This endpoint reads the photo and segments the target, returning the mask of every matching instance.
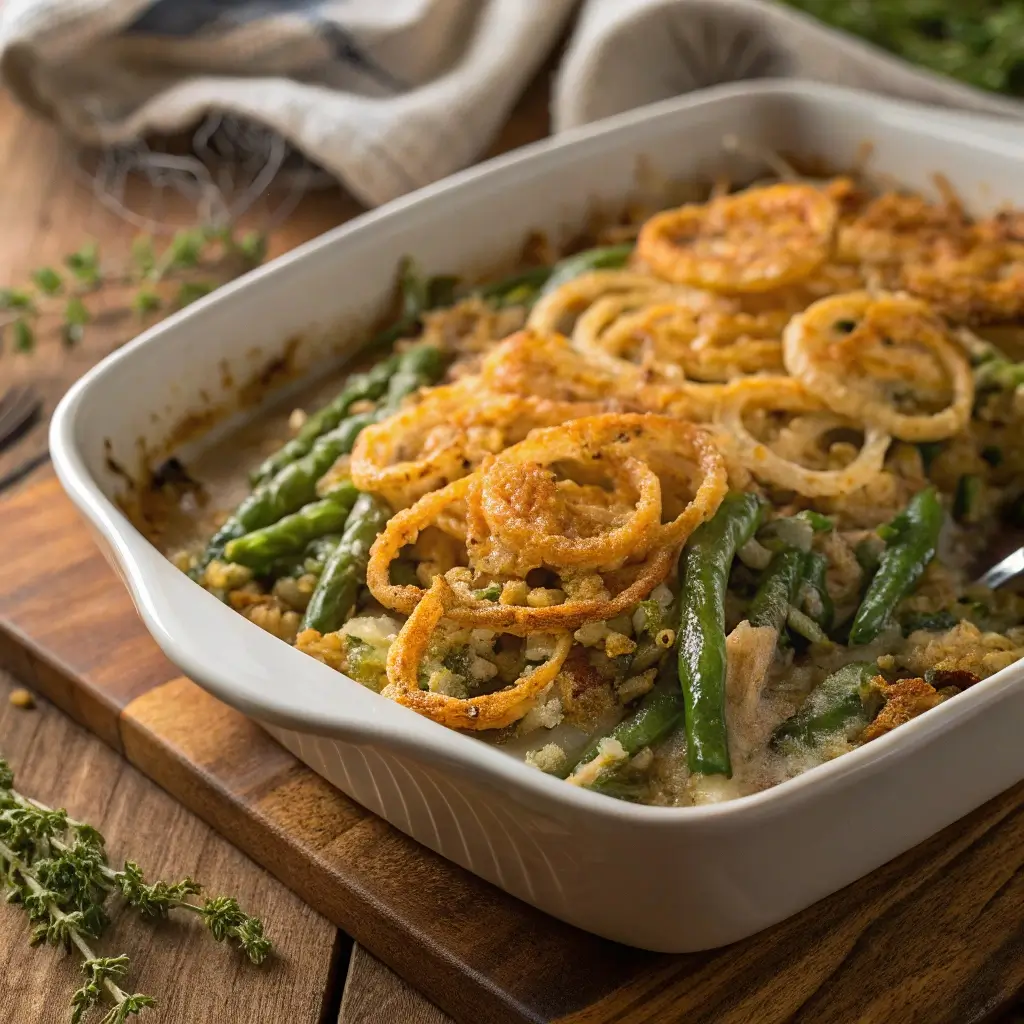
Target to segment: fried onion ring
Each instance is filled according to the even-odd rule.
[[[560,428],[534,431],[525,441],[486,461],[468,490],[470,562],[488,572],[521,575],[533,568],[609,571],[621,567],[628,559],[639,560],[655,547],[677,547],[717,506],[726,491],[726,475],[721,455],[707,433],[673,418],[648,414],[610,414],[575,420]],[[595,490],[610,500],[602,505],[570,478],[556,482],[551,465],[568,462],[587,471],[599,470],[612,486],[611,491]],[[670,523],[661,523],[663,507],[661,475],[680,493],[690,488],[693,472],[679,481],[679,470],[692,465],[701,479],[693,497]]]
[[[869,425],[864,430],[864,442],[859,454],[848,466],[838,470],[819,470],[809,469],[781,456],[751,434],[743,420],[744,413],[757,407],[771,412],[783,410],[799,414],[827,413],[820,423],[819,435],[843,424],[825,406],[798,381],[788,377],[766,377],[741,380],[728,387],[722,401],[719,422],[727,431],[727,443],[733,447],[735,458],[761,480],[808,497],[834,496],[847,493],[865,485],[881,471],[891,439],[879,426]]]
[[[675,559],[675,550],[659,549],[631,570],[630,576],[616,596],[575,599],[562,604],[540,608],[498,603],[474,596],[470,586],[450,581],[459,602],[448,609],[446,616],[461,625],[499,630],[520,636],[576,628],[586,622],[611,618],[648,596],[653,589],[668,576]],[[413,506],[396,513],[372,546],[367,572],[367,586],[380,605],[408,615],[412,613],[427,592],[419,587],[391,583],[390,566],[405,545],[414,543],[421,531],[441,517],[448,507],[464,498],[471,479],[466,477],[425,496]]]
[[[564,335],[527,328],[503,341],[485,360],[481,368],[481,383],[486,389],[499,393],[542,397],[553,401],[582,402],[625,398],[641,381],[634,367],[628,367],[624,379],[617,379],[607,366],[595,366],[582,359]]]
[[[529,669],[509,687],[487,694],[466,698],[458,698],[419,688],[418,670],[432,635],[456,597],[442,576],[437,577],[423,599],[413,611],[390,647],[387,660],[388,682],[395,688],[393,700],[439,723],[452,728],[482,730],[503,728],[521,719],[532,706],[536,697],[558,674],[573,644],[572,633],[564,632],[558,635],[553,653],[547,661]]]
[[[649,375],[632,363],[609,356],[599,361],[584,359],[566,337],[557,333],[526,329],[500,343],[482,364],[480,378],[486,390],[493,392],[535,397],[564,402],[603,402],[614,408],[633,411],[664,413],[693,422],[711,422],[721,393],[719,385],[661,379],[649,380]]]
[[[430,389],[413,405],[402,409],[389,418],[362,431],[354,449],[349,470],[353,482],[361,490],[381,494],[393,508],[407,507],[422,495],[470,472],[487,456],[523,439],[532,428],[555,425],[571,419],[604,411],[601,403],[559,402],[533,397],[488,393],[477,377],[467,377],[452,385]]]
[[[687,205],[655,215],[645,223],[638,236],[637,256],[660,276],[674,282],[717,292],[763,292],[789,285],[808,277],[827,260],[837,219],[837,206],[823,191],[808,185],[782,184],[713,199],[704,205]]]
[[[567,331],[572,321],[592,304],[602,298],[613,296],[626,296],[632,302],[647,301],[657,298],[685,301],[698,308],[704,303],[714,301],[714,297],[690,288],[683,288],[640,271],[592,271],[570,280],[548,295],[543,297],[534,305],[527,322],[527,327],[538,331],[551,332]]]
[[[969,423],[974,399],[974,383],[969,361],[963,349],[950,338],[945,327],[924,302],[905,295],[858,292],[824,298],[790,321],[784,332],[783,353],[787,370],[836,412],[870,424],[904,441],[917,442],[941,440],[961,430]],[[911,414],[901,412],[881,387],[887,378],[902,390],[921,385],[934,387],[936,363],[948,380],[944,390],[952,396],[942,411]],[[893,367],[894,360],[907,359],[908,351],[915,364]]]
[[[515,570],[543,566],[567,580],[598,568],[615,576],[616,594],[567,600],[564,604],[538,608],[498,604],[474,596],[468,583],[453,584],[459,600],[445,614],[460,624],[500,629],[520,635],[576,627],[587,621],[611,617],[645,597],[669,572],[679,548],[695,527],[713,515],[727,488],[723,458],[708,433],[674,418],[647,414],[610,414],[573,421],[561,427],[532,432],[526,440],[493,458],[475,473],[427,495],[392,518],[371,549],[367,577],[368,588],[382,605],[409,614],[425,594],[419,586],[392,584],[389,564],[428,526],[435,524],[449,508],[464,501],[468,507],[467,549],[471,568],[496,575],[476,561],[500,562],[502,541],[510,539],[516,544],[501,575],[512,576]],[[585,483],[567,488],[573,498],[582,498],[586,508],[582,519],[549,507],[530,524],[516,509],[516,491],[501,489],[516,479],[505,475],[505,467],[546,466],[557,460],[603,465],[618,462],[640,496],[640,511],[629,517],[620,505],[607,517],[595,501],[594,485]],[[578,536],[560,536],[557,530],[569,522]],[[531,469],[525,475],[530,487],[534,482]],[[552,494],[550,486],[543,492],[546,502]],[[665,510],[673,518],[661,523]]]
[[[748,374],[766,371],[782,372],[781,331],[790,317],[783,311],[752,314],[721,309],[697,313],[679,304],[653,303],[631,312],[618,298],[598,301],[579,319],[573,334],[573,342],[581,352],[594,358],[624,360],[653,375],[669,378],[678,375],[698,380],[723,382]]]

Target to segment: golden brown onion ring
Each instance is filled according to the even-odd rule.
[[[714,297],[689,288],[680,287],[642,272],[606,270],[591,272],[572,279],[538,301],[534,306],[527,321],[527,328],[542,332],[563,332],[568,330],[572,320],[599,299],[622,295],[626,301],[635,302],[657,299],[686,301],[698,306],[703,302],[713,301]]]
[[[413,611],[390,647],[387,660],[388,681],[394,688],[393,700],[433,720],[451,728],[482,730],[502,728],[516,722],[530,710],[537,696],[558,674],[572,646],[572,633],[564,632],[558,635],[553,653],[547,661],[532,668],[508,688],[465,699],[419,689],[418,671],[431,637],[456,599],[443,577],[437,577],[423,599]]]
[[[962,347],[950,338],[946,328],[923,301],[903,295],[857,292],[822,299],[791,320],[784,333],[783,352],[787,370],[836,412],[876,427],[904,441],[918,442],[942,440],[968,426],[974,399],[974,383],[969,361]],[[874,356],[882,366],[890,349],[895,356],[902,345],[914,353],[927,354],[947,375],[952,398],[947,407],[936,413],[909,414],[898,411],[865,371],[864,362]]]
[[[710,310],[699,315],[677,304],[653,303],[622,315],[622,308],[612,300],[601,300],[579,319],[573,337],[573,344],[585,355],[598,359],[623,360],[669,380],[678,375],[702,381],[726,381],[749,374],[766,371],[782,372],[781,331],[790,317],[783,311],[752,314],[725,310]]]
[[[518,635],[528,635],[577,628],[586,622],[614,617],[644,598],[668,576],[675,559],[675,549],[658,549],[637,566],[631,568],[623,589],[612,597],[574,600],[559,605],[538,608],[498,603],[475,597],[468,585],[452,584],[458,600],[445,614],[460,625],[498,630]],[[383,606],[407,615],[412,613],[427,592],[418,586],[393,584],[390,579],[390,565],[404,547],[415,542],[420,532],[443,515],[446,509],[464,498],[471,478],[467,477],[425,496],[412,507],[401,511],[390,520],[371,548],[366,581],[372,594]]]
[[[572,403],[487,392],[477,377],[467,377],[453,385],[428,389],[417,403],[362,431],[354,449],[349,470],[353,482],[360,490],[381,494],[393,508],[407,507],[422,495],[468,473],[487,456],[523,439],[531,429],[602,411],[600,403]]]
[[[674,282],[718,292],[764,292],[800,281],[813,273],[828,258],[837,217],[837,206],[823,191],[808,185],[780,184],[721,197],[700,205],[687,205],[655,215],[645,223],[638,237],[637,254],[658,275]]]
[[[669,522],[652,524],[631,556],[643,561],[614,570],[618,593],[568,600],[564,604],[539,608],[500,604],[475,597],[466,583],[453,585],[459,601],[449,609],[446,616],[463,625],[486,627],[523,635],[575,628],[587,621],[612,617],[643,598],[669,574],[679,548],[695,527],[713,515],[726,490],[726,475],[723,460],[711,438],[703,431],[670,417],[628,414],[590,418],[603,422],[582,428],[593,443],[609,437],[608,446],[625,453],[635,447],[635,458],[649,466],[664,482],[661,488],[672,496],[671,512],[682,506]],[[425,496],[393,517],[371,549],[366,581],[375,598],[386,607],[409,614],[425,594],[418,586],[392,584],[389,567],[405,546],[414,543],[422,530],[439,522],[449,509],[465,503],[477,481],[483,479],[484,469]],[[471,507],[468,546],[471,553],[490,539],[486,516]],[[586,571],[575,565],[570,568],[551,567],[564,582]],[[556,432],[573,429],[572,424],[552,429]],[[528,445],[536,433],[521,444]]]
[[[837,233],[837,255],[843,262],[857,264],[878,264],[926,259],[930,249],[939,240],[965,240],[970,230],[962,208],[948,204],[933,203],[920,196],[890,192],[875,198],[847,224],[840,227]]]
[[[721,455],[708,433],[674,418],[649,414],[608,414],[575,420],[557,428],[534,431],[525,441],[488,460],[475,477],[467,495],[469,510],[469,547],[471,564],[490,572],[523,575],[531,568],[612,571],[631,557],[635,562],[657,547],[676,547],[717,508],[726,490],[726,473]],[[628,505],[619,500],[602,517],[592,504],[580,507],[565,498],[579,497],[578,489],[569,479],[556,484],[549,467],[556,463],[571,464],[591,474],[596,470],[613,485],[611,496],[625,495]],[[662,523],[661,477],[688,488],[699,477],[694,496],[670,523]]]
[[[644,371],[624,360],[608,358],[600,362],[584,359],[564,335],[527,329],[506,339],[487,357],[481,369],[481,379],[488,390],[501,393],[541,397],[554,401],[594,402],[601,401],[622,409],[664,413],[693,422],[710,422],[722,390],[718,385],[658,379],[652,382]]]
[[[865,485],[881,471],[891,438],[876,425],[864,427],[864,442],[860,452],[851,464],[840,470],[814,470],[799,465],[772,451],[768,444],[755,438],[748,430],[743,420],[744,413],[753,408],[798,413],[827,412],[827,407],[806,389],[800,382],[788,377],[746,378],[729,386],[722,401],[719,422],[725,430],[735,458],[761,480],[809,497],[833,496],[848,493]],[[830,413],[826,427],[831,430],[836,423]]]
[[[624,376],[616,377],[606,365],[595,365],[582,358],[564,335],[527,328],[503,341],[485,360],[481,368],[481,381],[484,387],[495,392],[525,396],[533,395],[555,401],[581,402],[620,399],[633,392],[642,383],[636,368],[627,366]]]
[[[421,599],[426,591],[416,586],[391,583],[390,566],[403,548],[414,543],[426,527],[443,523],[446,514],[451,515],[455,507],[463,505],[471,477],[463,477],[438,490],[427,493],[410,507],[398,511],[388,522],[384,530],[377,538],[371,547],[367,570],[367,584],[372,594],[383,606],[409,614]]]

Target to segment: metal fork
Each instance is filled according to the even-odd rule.
[[[10,388],[0,396],[0,451],[4,450],[21,437],[38,419],[42,404],[41,400],[30,386],[15,386]]]

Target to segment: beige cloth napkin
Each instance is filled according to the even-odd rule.
[[[747,78],[790,76],[872,89],[924,101],[995,113],[1019,113],[1019,105],[922,72],[776,4],[759,0],[397,0],[8,0],[0,5],[0,76],[19,98],[88,144],[121,145],[152,132],[185,130],[212,112],[240,115],[273,129],[370,205],[380,204],[468,165],[485,149],[524,87],[575,16],[572,35],[559,70],[552,105],[555,131],[694,89]]]

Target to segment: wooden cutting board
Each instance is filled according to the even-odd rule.
[[[459,1021],[468,1024],[551,1022],[586,1024],[690,1022],[946,1022],[964,1024],[990,1016],[1024,988],[1024,783],[920,846],[787,922],[723,950],[680,956],[655,955],[617,946],[549,918],[420,846],[333,789],[244,717],[180,675],[145,632],[119,579],[103,560],[82,521],[52,476],[0,503],[0,662],[88,727]]]

